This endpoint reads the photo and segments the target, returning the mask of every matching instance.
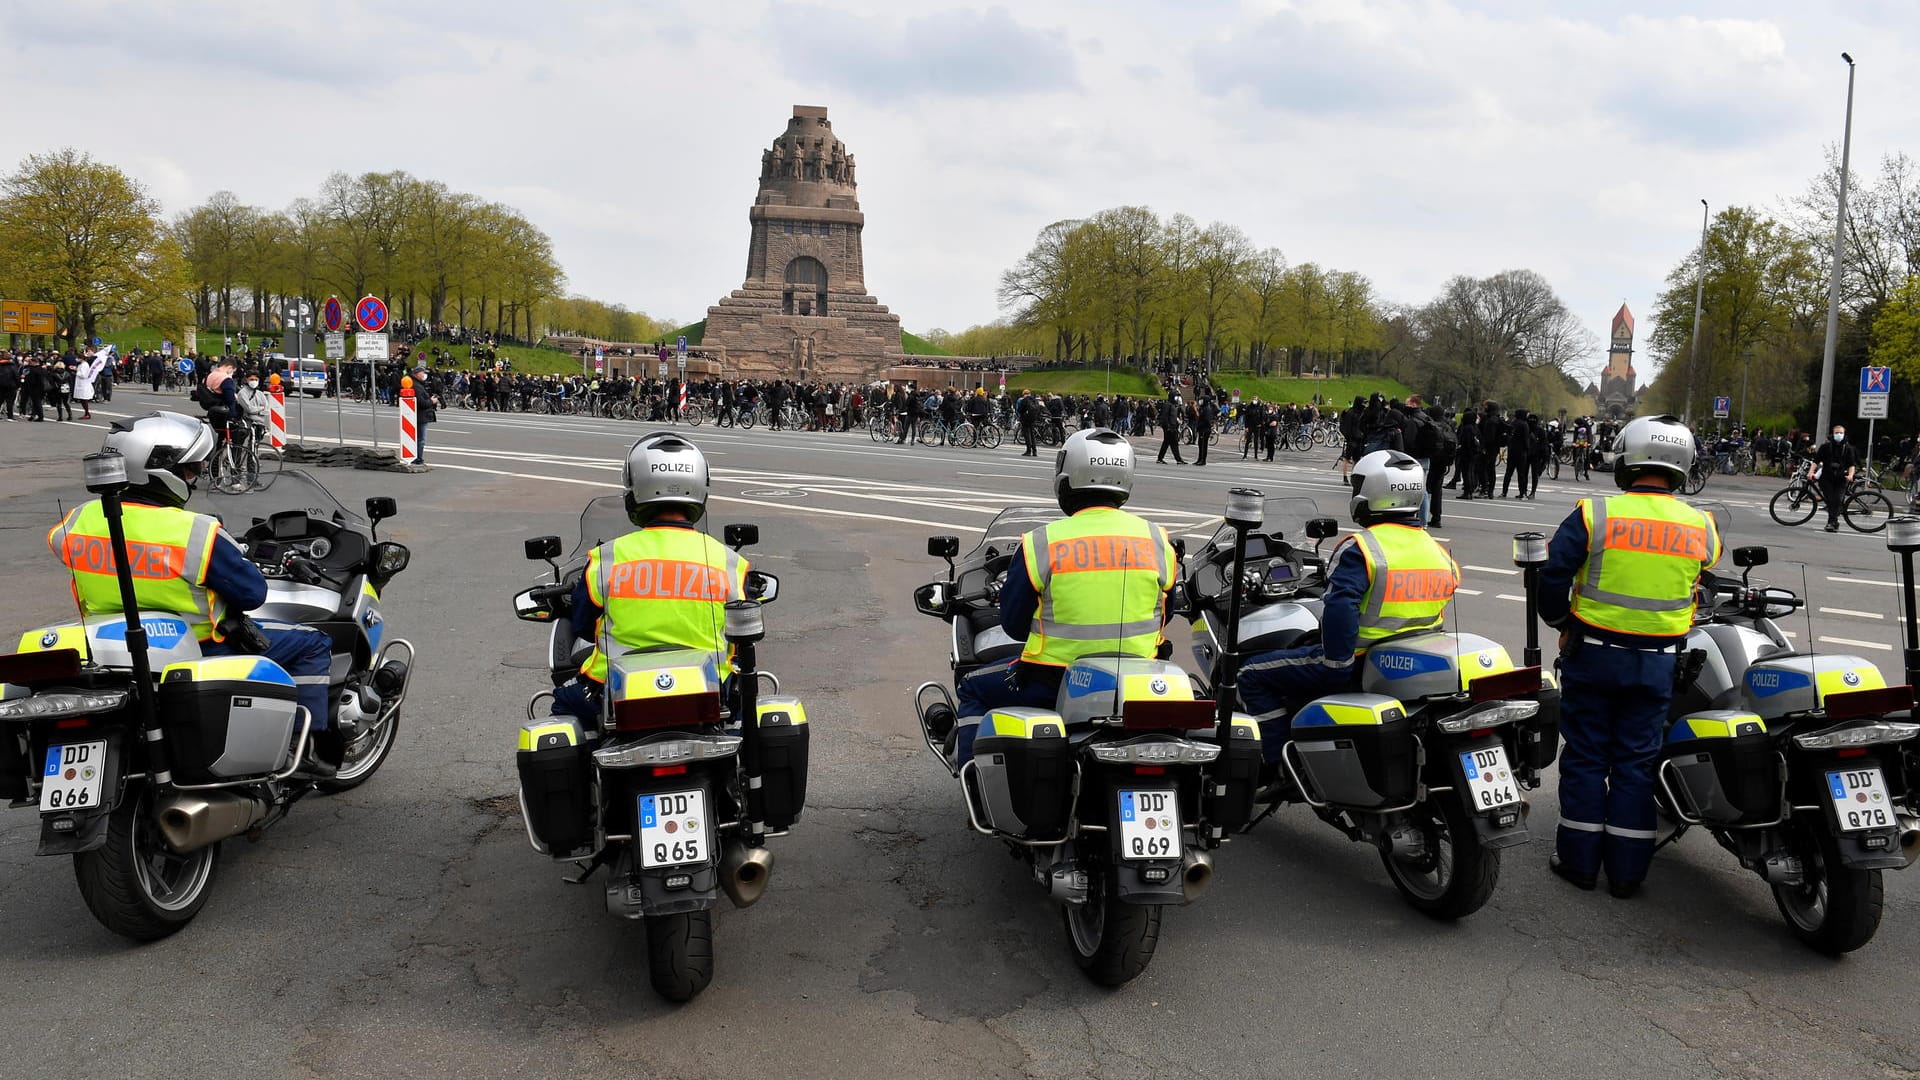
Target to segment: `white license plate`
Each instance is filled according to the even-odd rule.
[[[1503,746],[1497,744],[1486,748],[1460,752],[1459,756],[1467,784],[1470,807],[1481,812],[1521,802],[1521,797]]]
[[[43,813],[95,807],[99,805],[103,786],[107,743],[103,741],[49,746],[45,763],[39,807]]]
[[[1122,860],[1161,860],[1182,858],[1184,851],[1176,790],[1123,790],[1118,793],[1118,817]]]
[[[707,839],[711,822],[706,811],[705,794],[700,789],[682,792],[641,794],[638,799],[639,836],[642,869],[708,862],[712,854]]]
[[[1855,832],[1895,826],[1896,819],[1881,770],[1871,766],[1855,770],[1837,770],[1826,772],[1829,788],[1841,832]]]

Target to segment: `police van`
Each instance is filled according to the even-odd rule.
[[[329,377],[327,362],[319,359],[294,359],[275,354],[268,358],[270,367],[284,370],[283,379],[290,387],[305,391],[310,396],[319,397],[328,389]]]

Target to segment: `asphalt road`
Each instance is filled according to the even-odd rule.
[[[84,910],[65,861],[35,859],[32,811],[0,815],[0,963],[9,987],[0,1021],[0,1074],[49,1076],[820,1077],[1876,1077],[1920,1075],[1920,884],[1890,873],[1880,938],[1842,961],[1816,956],[1788,936],[1765,888],[1698,833],[1662,853],[1646,894],[1630,903],[1567,889],[1544,866],[1557,813],[1552,782],[1533,796],[1533,844],[1509,852],[1494,900],[1462,924],[1436,925],[1403,905],[1374,855],[1301,812],[1285,813],[1219,852],[1216,885],[1197,905],[1168,913],[1158,955],[1144,976],[1116,992],[1088,985],[1064,948],[1058,914],[995,844],[966,830],[959,791],[918,742],[908,691],[944,673],[945,627],[911,611],[910,590],[939,569],[923,552],[927,534],[975,535],[1001,506],[1047,500],[1047,469],[1008,446],[993,452],[874,445],[865,436],[695,430],[715,469],[714,520],[762,525],[756,564],[783,576],[762,661],[807,701],[815,726],[809,808],[793,836],[778,843],[773,889],[756,908],[719,914],[715,984],[690,1006],[666,1006],[648,990],[640,928],[605,916],[598,887],[574,888],[527,846],[513,801],[511,747],[528,695],[545,685],[543,631],[512,619],[506,600],[536,576],[519,552],[523,537],[555,532],[569,543],[583,502],[619,488],[622,451],[643,428],[614,421],[445,412],[430,433],[431,472],[414,476],[334,470],[316,472],[346,504],[389,493],[402,509],[385,531],[413,547],[413,565],[387,593],[389,624],[421,647],[419,673],[395,751],[379,776],[348,796],[307,802],[260,843],[228,842],[214,898],[192,926],[165,942],[134,947],[102,930]],[[1899,628],[1891,559],[1877,538],[1778,527],[1765,516],[1769,481],[1734,480],[1709,489],[1729,510],[1728,541],[1772,547],[1771,580],[1811,591],[1813,613],[1788,628],[1825,649],[1856,650],[1895,676]],[[0,587],[14,631],[63,618],[69,589],[42,541],[102,430],[98,424],[0,426]],[[1443,534],[1466,569],[1459,625],[1521,648],[1524,622],[1507,543],[1516,530],[1551,530],[1583,488],[1548,481],[1538,501],[1447,502]],[[1325,452],[1247,464],[1223,446],[1206,469],[1156,465],[1147,442],[1134,503],[1180,533],[1204,536],[1230,485],[1307,498],[1343,517],[1344,496]],[[101,413],[143,412],[151,397],[122,390]],[[371,435],[364,404],[339,421],[350,441]],[[334,411],[327,405],[303,417],[309,433],[335,434]],[[395,415],[380,410],[381,441],[392,444]]]

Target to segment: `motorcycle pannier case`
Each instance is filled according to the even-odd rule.
[[[1781,818],[1781,762],[1763,720],[1752,712],[1720,710],[1689,714],[1676,721],[1669,730],[1663,752],[1662,775],[1682,804],[1679,809],[1712,825],[1732,826],[1768,824]]]
[[[1246,825],[1253,815],[1263,757],[1260,728],[1254,717],[1235,712],[1230,727],[1230,737],[1222,747],[1221,754],[1209,768],[1206,792],[1203,801],[1203,815],[1210,824],[1232,831]],[[1214,729],[1193,733],[1194,737],[1213,742],[1216,733]]]
[[[1878,669],[1869,661],[1859,657],[1841,654],[1793,655],[1755,662],[1748,668],[1745,679],[1746,703],[1761,719],[1770,721],[1786,716],[1806,713],[1823,707],[1828,695],[1884,688],[1886,684]]]
[[[1423,632],[1389,639],[1370,647],[1361,665],[1361,689],[1368,694],[1390,695],[1402,701],[1457,694],[1467,689],[1471,680],[1512,671],[1515,666],[1503,646],[1480,635],[1464,633]]]
[[[1064,677],[1059,703],[1066,723],[1076,727],[1100,718],[1119,715],[1129,701],[1194,701],[1192,683],[1185,671],[1177,664],[1153,659],[1101,655],[1082,657],[1069,666]]]
[[[283,770],[289,765],[297,723],[297,688],[293,678],[275,662],[258,656],[230,656],[173,663],[162,669],[158,702],[174,776],[179,783],[198,784],[261,776]]]
[[[809,727],[805,709],[799,698],[785,695],[763,696],[756,703],[761,754],[763,811],[768,829],[785,830],[799,819],[805,802],[809,759]]]
[[[1073,787],[1073,766],[1068,744],[1066,724],[1056,711],[1034,708],[1012,707],[993,710],[983,718],[974,745],[973,770],[978,793],[978,805],[990,827],[1021,839],[1041,841],[1063,839],[1070,818]]]
[[[566,858],[591,848],[593,837],[589,758],[580,723],[570,717],[548,717],[521,726],[517,756],[521,809],[534,847],[553,857]]]
[[[1313,798],[1337,806],[1374,810],[1413,803],[1418,781],[1417,745],[1409,718],[1398,700],[1384,695],[1357,693],[1323,696],[1305,707],[1292,719],[1288,756]]]

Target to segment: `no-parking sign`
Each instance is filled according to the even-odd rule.
[[[370,333],[380,333],[385,331],[389,320],[388,305],[380,298],[368,294],[357,303],[355,313],[356,323],[361,330]]]

